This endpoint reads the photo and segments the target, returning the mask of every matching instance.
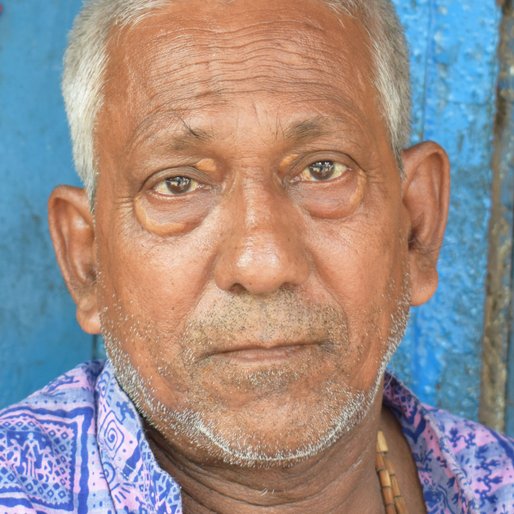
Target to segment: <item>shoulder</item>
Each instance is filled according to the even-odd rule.
[[[88,441],[88,434],[92,433],[95,417],[95,384],[103,365],[100,361],[81,365],[59,377],[21,402],[0,411],[0,507],[16,509],[22,508],[24,512],[31,512],[32,504],[37,512],[50,512],[54,509],[69,509],[74,500],[74,491],[80,481],[81,463],[91,446]]]
[[[494,512],[501,513],[514,512],[514,440],[476,422],[459,417],[440,409],[425,406],[427,419],[431,427],[427,430],[428,446],[438,453],[454,471],[456,476],[474,499],[480,512]]]
[[[444,410],[429,406],[419,401],[409,390],[393,377],[388,376],[386,380],[384,403],[393,411],[400,422],[418,468],[419,477],[423,487],[425,498],[429,512],[473,512],[504,514],[514,512],[514,440],[478,423],[452,414]]]
[[[4,409],[0,411],[0,431],[4,433],[31,431],[41,429],[49,423],[57,421],[62,422],[73,422],[81,415],[94,408],[95,385],[103,366],[103,362],[94,361],[81,364],[72,370],[60,376],[41,389],[37,391],[18,403]]]
[[[499,457],[508,465],[512,466],[514,459],[514,440],[487,427],[478,423],[452,414],[444,410],[424,405],[426,413],[448,451],[458,455],[463,452],[471,452],[478,459],[482,460],[485,453],[493,453]]]

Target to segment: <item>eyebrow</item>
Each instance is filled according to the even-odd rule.
[[[209,142],[215,139],[216,135],[215,131],[203,129],[199,127],[190,125],[184,118],[175,112],[171,116],[169,112],[146,118],[136,130],[134,135],[131,139],[132,144],[137,143],[141,137],[151,131],[156,120],[165,119],[168,125],[175,125],[173,133],[167,140],[166,144],[169,149],[179,152],[196,147],[201,143]],[[294,144],[300,144],[333,133],[335,129],[343,132],[347,129],[348,119],[324,115],[317,115],[298,121],[292,122],[284,127],[278,122],[275,132],[276,140],[282,138]]]
[[[330,132],[326,125],[333,127],[335,121],[337,125],[338,120],[323,116],[317,116],[315,117],[293,123],[284,128],[279,127],[275,134],[276,139],[281,136],[285,139],[295,143],[300,143],[307,140],[313,140]],[[195,146],[199,143],[205,143],[215,139],[215,134],[198,127],[193,127],[186,122],[182,117],[178,116],[177,119],[178,124],[182,125],[173,135],[170,139],[168,145],[175,151],[185,150]]]
[[[284,129],[283,134],[286,139],[298,142],[306,140],[314,139],[323,135],[328,132],[325,125],[328,120],[324,117],[318,115],[317,117],[294,123]]]
[[[128,147],[130,148],[138,145],[141,140],[145,138],[148,134],[152,134],[154,131],[155,124],[161,122],[163,126],[166,125],[168,129],[173,125],[173,134],[168,140],[167,145],[172,149],[176,151],[184,150],[201,142],[206,142],[213,139],[213,134],[199,128],[194,128],[184,120],[184,118],[175,112],[166,112],[155,115],[151,115],[144,118],[136,128],[129,140]]]
[[[179,116],[179,121],[182,125],[182,128],[172,137],[170,142],[171,146],[174,150],[182,150],[201,142],[205,143],[213,139],[213,135],[203,129],[191,127],[183,118]]]

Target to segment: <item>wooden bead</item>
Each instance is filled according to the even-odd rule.
[[[391,489],[386,487],[385,486],[382,490],[384,501],[385,504],[387,505],[391,504],[394,505],[394,497]]]
[[[400,498],[395,498],[395,506],[398,513],[399,514],[405,514],[407,513],[407,509],[406,504],[403,498],[404,497]]]
[[[384,460],[383,455],[379,453],[377,453],[376,456],[376,461],[375,466],[377,473],[385,469],[387,469]]]
[[[380,483],[383,488],[391,488],[391,483],[390,476],[387,470],[385,469],[379,472],[379,479]]]
[[[393,493],[395,497],[401,497],[401,495],[398,482],[395,475],[391,475],[391,481]]]
[[[395,498],[395,503],[396,509],[398,514],[407,514],[407,507],[404,499],[402,496]]]
[[[378,431],[377,438],[377,451],[382,453],[386,453],[390,450],[388,450],[388,446],[386,441],[385,436],[382,431]]]
[[[377,440],[375,466],[381,488],[382,497],[386,512],[386,514],[408,514],[405,500],[401,494],[399,484],[393,466],[387,456],[389,450],[385,436],[381,430],[377,435]]]

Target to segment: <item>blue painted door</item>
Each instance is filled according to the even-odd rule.
[[[484,311],[489,216],[491,204],[491,163],[497,70],[497,50],[501,12],[494,0],[395,0],[410,41],[414,100],[412,140],[434,139],[447,148],[452,160],[453,193],[449,225],[440,263],[441,286],[435,298],[427,305],[414,310],[405,340],[392,365],[398,374],[426,400],[472,418],[477,418],[480,392],[480,369]],[[62,55],[67,33],[80,4],[80,0],[4,0],[0,23],[0,173],[2,178],[0,210],[0,258],[3,265],[1,274],[0,341],[0,406],[17,400],[75,364],[94,356],[96,341],[80,331],[74,320],[74,310],[55,263],[46,227],[46,200],[52,187],[59,183],[76,183],[59,87]]]

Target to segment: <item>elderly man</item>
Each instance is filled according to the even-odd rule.
[[[61,186],[53,192],[49,205],[50,226],[59,264],[77,307],[77,318],[85,332],[104,335],[109,360],[82,365],[0,415],[0,508],[1,512],[370,513],[514,513],[514,444],[486,428],[423,405],[384,368],[403,335],[410,305],[426,303],[437,287],[436,261],[448,212],[449,160],[438,144],[426,142],[404,151],[409,132],[409,72],[404,37],[388,0],[91,0],[76,20],[66,57],[63,86],[78,168],[86,190]]]

